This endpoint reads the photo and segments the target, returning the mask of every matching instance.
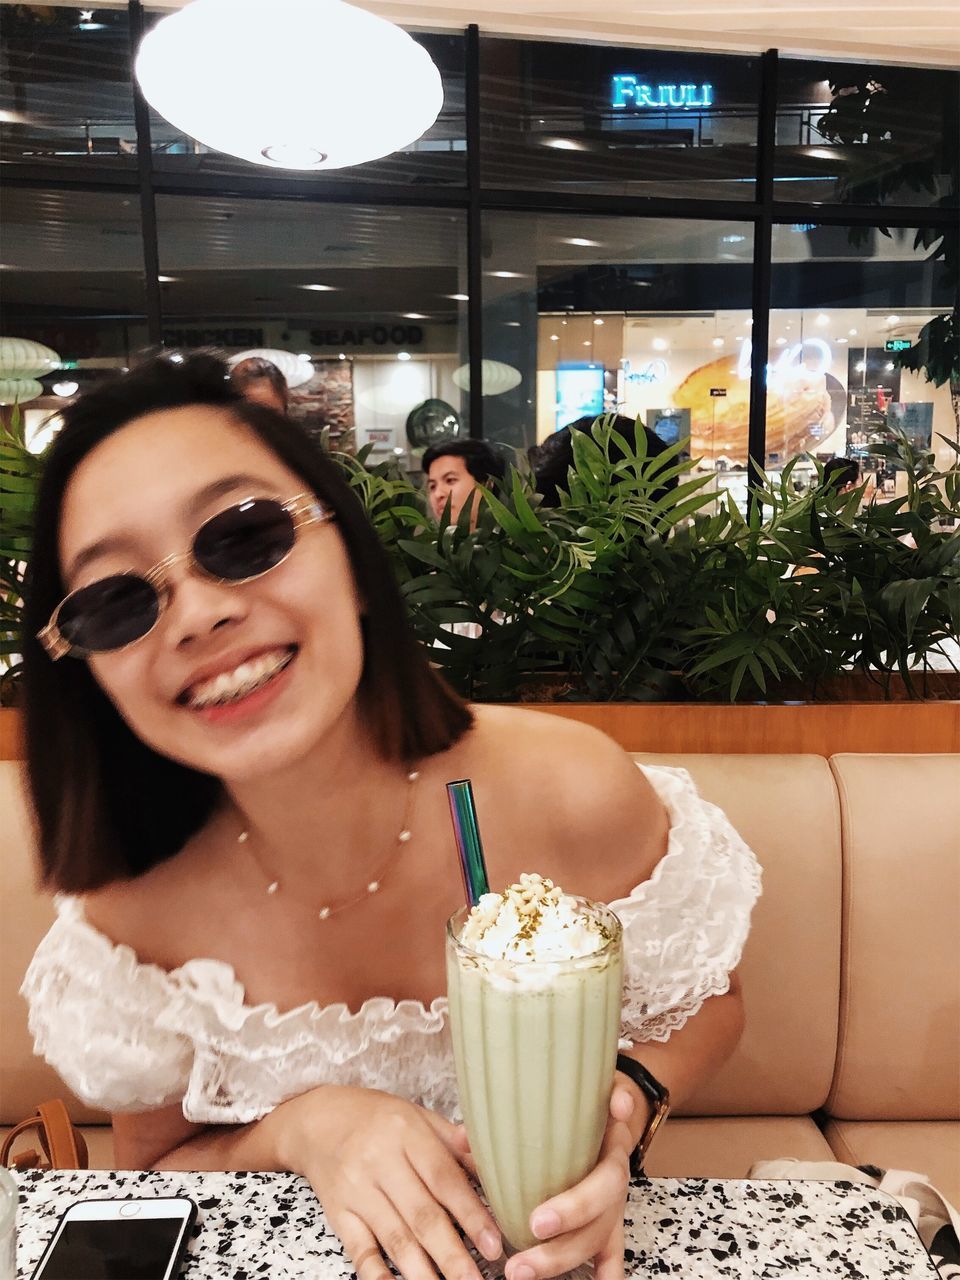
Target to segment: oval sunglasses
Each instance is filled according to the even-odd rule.
[[[198,529],[188,552],[168,557],[143,574],[124,572],[107,576],[68,594],[53,612],[47,625],[36,635],[53,662],[69,654],[78,657],[117,650],[146,637],[158,622],[171,598],[170,570],[184,560],[202,575],[217,582],[239,585],[256,579],[283,563],[292,551],[299,531],[310,525],[324,523],[335,517],[311,495],[301,494],[285,502],[269,499],[248,498],[207,519]]]

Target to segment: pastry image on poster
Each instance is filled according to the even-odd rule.
[[[809,339],[784,351],[775,363],[768,366],[767,405],[767,450],[786,457],[823,447],[823,442],[841,425],[845,415],[845,389],[829,371],[833,356],[827,343],[820,339]],[[750,342],[744,342],[737,356],[724,356],[701,366],[688,375],[674,393],[673,404],[690,412],[692,456],[713,461],[720,458],[744,465],[748,462],[748,438],[750,395]],[[726,395],[711,394],[719,389]]]

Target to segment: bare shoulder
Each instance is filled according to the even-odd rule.
[[[84,914],[89,923],[115,943],[130,946],[141,960],[164,963],[170,940],[167,935],[172,924],[184,918],[186,900],[196,891],[205,855],[205,842],[201,833],[175,855],[135,878],[114,881],[85,895],[83,901]]]
[[[565,716],[522,709],[486,705],[476,708],[475,749],[484,773],[498,778],[504,791],[520,787],[526,804],[536,806],[560,859],[568,866],[581,886],[598,877],[623,876],[623,891],[647,878],[665,851],[669,827],[666,810],[645,775],[621,747],[601,731]]]

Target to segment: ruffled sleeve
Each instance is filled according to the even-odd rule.
[[[74,1094],[86,1104],[113,1112],[135,1111],[160,1107],[183,1098],[194,1052],[188,1038],[162,1027],[162,1017],[170,1000],[169,975],[157,966],[141,964],[130,947],[117,946],[85,922],[79,900],[62,896],[56,900],[57,919],[36,950],[20,991],[29,1004],[29,1026],[37,1053],[54,1068]]]
[[[700,797],[686,769],[640,766],[669,812],[670,830],[667,851],[648,880],[634,888],[628,897],[610,903],[623,923],[625,976],[621,1035],[630,1042],[665,1041],[700,1009],[706,999],[729,991],[731,973],[738,965],[749,930],[751,911],[762,890],[759,862],[719,808]]]

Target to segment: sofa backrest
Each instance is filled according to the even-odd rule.
[[[830,761],[840,796],[844,853],[843,958],[838,1062],[826,1110],[839,1119],[960,1120],[960,755],[837,755]]]
[[[640,762],[686,767],[702,795],[724,809],[731,821],[756,854],[763,868],[763,892],[755,910],[740,969],[746,1017],[745,1033],[729,1062],[683,1107],[684,1114],[707,1115],[758,1114],[803,1115],[823,1105],[829,1091],[836,1054],[839,1001],[841,917],[840,815],[835,784],[826,759],[809,755],[635,755]]]

